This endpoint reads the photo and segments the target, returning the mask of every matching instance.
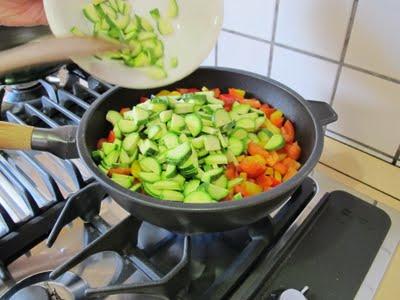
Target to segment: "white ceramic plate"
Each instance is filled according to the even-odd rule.
[[[84,70],[100,79],[123,87],[139,89],[161,87],[177,81],[192,73],[205,59],[214,47],[223,23],[223,0],[177,0],[180,10],[178,18],[173,20],[175,32],[172,36],[161,37],[165,47],[165,66],[169,66],[170,57],[178,57],[179,63],[178,67],[174,69],[167,68],[168,77],[161,80],[153,80],[141,70],[136,68],[130,68],[117,61],[105,60],[101,61],[93,57],[83,58],[71,58]],[[51,30],[57,36],[63,36],[70,35],[70,30],[74,25],[86,33],[91,35],[92,29],[91,23],[84,18],[82,9],[90,0],[70,0],[66,1],[52,0],[44,0],[45,10]],[[150,10],[157,7],[161,12],[165,12],[168,6],[168,0],[128,0],[132,5],[134,12],[153,21],[149,14]]]

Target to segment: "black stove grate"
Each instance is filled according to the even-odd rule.
[[[82,166],[78,160],[64,161],[56,158],[49,154],[42,154],[34,152],[12,151],[0,151],[0,179],[4,187],[10,187],[0,191],[0,276],[4,279],[8,278],[7,265],[28,251],[47,237],[68,198],[72,193],[82,189],[92,181],[86,175],[81,173]],[[71,65],[66,67],[69,72],[69,77],[64,87],[60,88],[49,80],[40,80],[34,86],[36,90],[41,87],[42,95],[33,99],[23,102],[8,103],[7,109],[2,114],[2,118],[10,122],[45,128],[54,128],[64,125],[77,125],[85,111],[96,99],[109,90],[113,86],[99,81],[80,70],[75,65]],[[62,177],[53,170],[53,165],[58,165],[58,169],[67,170],[69,179],[73,181],[74,188],[68,187]],[[45,165],[44,160],[52,161],[52,165]],[[20,95],[8,95],[15,100]]]

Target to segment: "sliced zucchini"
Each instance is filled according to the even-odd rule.
[[[186,116],[185,117],[185,123],[186,125],[193,137],[196,137],[201,133],[202,129],[202,122],[200,118],[197,114],[190,114]]]
[[[187,203],[192,203],[194,204],[199,203],[197,204],[206,203],[215,203],[215,202],[211,196],[208,193],[200,191],[195,191],[189,194],[184,198],[184,202]]]
[[[274,134],[268,141],[265,145],[265,149],[269,151],[275,151],[280,149],[284,147],[285,145],[285,141],[284,137],[280,134]]]
[[[146,157],[139,161],[140,169],[146,172],[151,172],[155,173],[159,175],[161,174],[161,167],[157,160],[151,157]]]

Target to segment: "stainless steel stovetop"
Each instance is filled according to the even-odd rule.
[[[91,176],[79,160],[63,161],[49,154],[16,152],[0,152],[0,240],[8,237],[21,226],[50,207],[55,207],[85,185]],[[99,288],[122,283],[127,284],[160,280],[158,274],[151,274],[153,264],[167,273],[179,263],[186,241],[184,237],[177,236],[166,231],[145,223],[140,228],[138,244],[150,258],[149,265],[134,264],[138,253],[123,257],[114,252],[106,251],[94,255],[74,267],[62,277],[47,284],[46,289],[55,291],[52,299],[72,299],[68,290],[63,287],[67,282],[68,287],[79,291],[82,287]],[[89,223],[77,219],[63,229],[52,248],[48,248],[44,240],[17,259],[10,258],[11,263],[1,269],[0,295],[24,279],[35,274],[45,274],[56,269],[72,257],[84,249],[97,238],[128,217],[127,213],[111,199],[107,198],[102,203],[100,214]],[[6,103],[7,111],[4,115],[9,121],[47,127],[54,127],[67,124],[77,124],[84,112],[93,101],[112,86],[100,82],[77,69],[71,69],[68,74],[71,78],[67,80],[63,79],[63,86],[55,88],[54,82],[59,83],[55,78],[48,78],[39,82],[47,94],[23,103],[16,102]],[[235,232],[232,240],[228,234],[222,238],[231,248],[225,248],[221,243],[221,234],[209,235],[192,238],[190,246],[198,251],[191,263],[191,280],[195,281],[208,271],[204,260],[211,261],[216,265],[212,273],[214,281],[224,270],[223,263],[230,265],[230,249],[235,249],[240,252],[248,239],[245,233]],[[397,246],[400,238],[393,233],[400,229],[400,214],[380,204],[380,208],[387,212],[391,218],[392,224],[390,229],[357,293],[356,299],[372,299]],[[264,256],[273,261],[275,256],[318,205],[325,194],[337,190],[343,190],[359,197],[375,206],[377,202],[346,187],[320,172],[314,171],[312,177],[317,184],[316,194],[291,224],[284,234]],[[125,294],[110,296],[106,299],[155,299],[150,296]],[[158,257],[155,249],[161,245],[169,249]],[[230,292],[230,298],[242,299],[238,293]],[[209,287],[200,282],[196,288],[205,290]],[[280,213],[278,208],[272,215]],[[2,209],[7,212],[5,218]],[[14,249],[8,249],[11,255]],[[79,275],[79,280],[73,276]],[[141,270],[138,265],[146,269]]]

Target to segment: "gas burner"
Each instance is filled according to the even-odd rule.
[[[68,272],[52,281],[49,276],[51,272],[43,272],[26,278],[19,282],[11,289],[7,293],[3,295],[2,299],[7,300],[51,300],[78,300],[85,299],[85,291],[88,286],[86,282],[75,274],[71,272]]]
[[[5,89],[5,93],[3,101],[7,103],[17,103],[26,102],[32,100],[38,99],[42,96],[47,95],[46,89],[41,83],[37,81],[30,82],[21,84],[6,86]]]

